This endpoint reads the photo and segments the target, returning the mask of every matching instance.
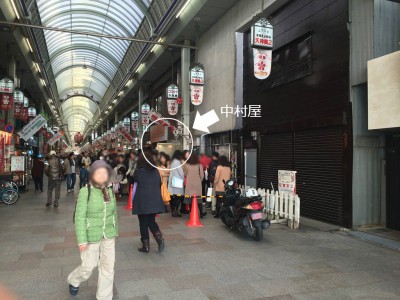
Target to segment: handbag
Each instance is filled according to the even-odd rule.
[[[183,188],[184,186],[184,180],[178,177],[174,176],[172,179],[172,184],[171,182],[172,187],[177,188]]]
[[[163,201],[166,204],[168,204],[171,200],[170,194],[166,184],[164,180],[162,180],[161,189],[161,193]]]
[[[212,202],[212,197],[214,194],[214,189],[211,187],[210,186],[207,190],[207,195],[206,202]]]

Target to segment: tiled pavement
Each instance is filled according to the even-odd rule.
[[[184,225],[185,219],[173,219],[167,214],[158,219],[166,239],[166,252],[160,255],[155,250],[154,240],[152,252],[146,255],[138,252],[139,236],[137,219],[122,208],[125,203],[121,203],[119,212],[121,233],[117,243],[115,286],[115,299],[308,299],[400,299],[400,256],[397,252],[356,239],[343,234],[318,231],[308,228],[292,231],[281,225],[273,225],[262,242],[251,241],[234,232],[230,232],[218,221],[208,216],[203,220],[205,228],[188,228]],[[63,185],[62,199],[58,208],[45,208],[45,194],[25,193],[17,205],[8,207],[0,204],[0,281],[17,293],[23,299],[38,299],[42,300],[73,299],[67,292],[66,277],[80,262],[74,234],[72,219],[75,196],[67,193]],[[96,273],[81,287],[78,299],[95,299]]]

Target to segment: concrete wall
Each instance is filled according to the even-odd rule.
[[[249,29],[254,16],[261,11],[260,0],[241,0],[233,7],[215,24],[205,33],[200,38],[198,44],[198,59],[205,67],[206,76],[205,79],[205,85],[204,100],[203,104],[195,109],[202,114],[214,109],[220,117],[220,122],[214,125],[209,128],[212,133],[230,130],[236,128],[236,118],[231,116],[227,118],[219,114],[222,106],[236,106],[236,101],[240,102],[240,96],[236,92],[236,72],[237,68],[236,55],[236,32]],[[275,9],[288,1],[278,0],[266,0],[264,6],[266,10]],[[195,112],[191,113],[191,120],[194,120]],[[242,68],[237,69],[242,71]]]

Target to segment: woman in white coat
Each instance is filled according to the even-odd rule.
[[[183,206],[184,194],[184,172],[182,168],[182,162],[183,156],[182,151],[176,150],[173,155],[170,167],[171,171],[169,176],[168,189],[171,195],[171,200],[170,204],[173,217],[182,217],[178,212],[179,206],[181,203]]]

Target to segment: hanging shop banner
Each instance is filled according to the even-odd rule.
[[[13,105],[13,95],[11,94],[1,94],[0,103],[0,109],[3,111],[7,111],[12,109]]]
[[[262,18],[256,22],[251,28],[251,47],[271,50],[273,47],[273,27],[266,18]]]
[[[170,99],[177,99],[179,95],[179,89],[177,85],[173,84],[172,83],[169,87],[168,85],[167,92],[167,98]]]
[[[150,124],[149,119],[149,115],[142,115],[142,125],[145,126],[149,125]]]
[[[14,103],[17,104],[23,104],[24,96],[23,92],[21,90],[17,89],[15,89],[13,95],[14,99]]]
[[[0,93],[2,93],[13,94],[14,88],[14,84],[12,80],[6,77],[0,80]]]
[[[254,76],[258,79],[262,80],[268,78],[271,72],[272,52],[272,50],[266,50],[253,48],[254,66]]]
[[[191,103],[196,106],[202,104],[203,100],[204,87],[202,86],[191,85],[190,87],[191,97]]]
[[[150,110],[151,109],[149,104],[143,104],[141,107],[141,113],[146,115],[149,114]]]
[[[175,127],[167,120],[165,120],[163,116],[154,110],[151,110],[149,115],[151,122],[157,121],[156,124],[168,127],[172,130],[171,131],[172,133],[175,129]]]
[[[279,193],[286,192],[296,194],[296,171],[280,170],[278,170],[278,185]]]
[[[121,127],[120,126],[119,131],[123,137],[131,143],[134,141],[134,138],[126,131],[124,127]]]
[[[25,141],[28,140],[37,132],[47,123],[48,117],[44,112],[43,112],[39,114],[33,119],[25,126],[23,128],[18,134],[21,138],[25,140]]]
[[[131,123],[131,127],[132,131],[136,131],[138,129],[139,125],[139,120],[135,119],[136,120],[132,120]]]
[[[64,136],[64,132],[61,130],[57,132],[58,133],[54,135],[48,140],[48,144],[51,146],[53,145]]]
[[[21,111],[20,121],[21,120],[25,122],[29,121],[28,120],[28,108],[23,107]]]
[[[169,115],[173,116],[177,114],[178,112],[178,104],[176,99],[167,99],[168,111]]]
[[[196,65],[190,69],[190,84],[199,85],[204,85],[204,70],[200,64],[198,64]]]
[[[4,136],[0,135],[0,173],[4,172],[5,170],[5,140]]]

